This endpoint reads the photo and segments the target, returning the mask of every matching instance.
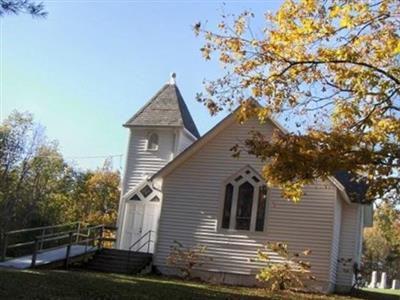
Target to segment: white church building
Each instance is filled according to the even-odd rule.
[[[354,183],[345,171],[325,181],[318,181],[306,187],[302,200],[298,204],[282,199],[279,189],[267,186],[260,175],[262,164],[255,156],[243,154],[239,159],[232,157],[231,147],[247,138],[250,131],[257,130],[270,137],[275,130],[284,130],[277,122],[271,119],[262,125],[255,119],[239,125],[232,113],[201,137],[173,77],[136,113],[124,125],[129,131],[129,141],[119,210],[117,248],[153,253],[153,266],[164,274],[173,274],[177,271],[166,262],[175,240],[187,247],[201,245],[207,248],[205,255],[213,258],[197,268],[196,274],[204,280],[230,284],[251,285],[255,284],[255,275],[263,264],[254,260],[257,251],[268,241],[285,241],[293,251],[300,251],[307,248],[313,250],[309,258],[312,273],[316,278],[315,287],[326,292],[349,288],[353,283],[353,265],[360,262],[362,243],[362,231],[364,226],[371,226],[371,207],[362,204],[366,186]],[[270,255],[278,263],[283,259],[276,255]]]

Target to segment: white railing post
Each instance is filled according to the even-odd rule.
[[[42,250],[43,248],[43,242],[46,230],[47,229],[42,229],[41,237],[40,241],[40,245],[39,249]]]
[[[76,244],[80,243],[79,242],[79,238],[81,227],[81,223],[79,220],[77,230]]]

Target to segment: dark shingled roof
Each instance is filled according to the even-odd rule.
[[[340,171],[336,173],[334,177],[343,185],[349,197],[352,202],[363,203],[366,201],[366,193],[368,189],[368,185],[364,182],[361,180],[362,181],[357,181],[355,180],[355,176],[350,173],[351,172],[344,171]]]
[[[200,135],[188,109],[178,88],[175,84],[165,84],[139,111],[124,124],[125,127],[136,126],[183,126],[198,139]]]

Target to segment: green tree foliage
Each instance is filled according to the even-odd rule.
[[[365,273],[368,275],[374,270],[384,271],[387,272],[389,279],[395,279],[400,277],[400,210],[395,207],[391,202],[383,202],[376,209],[374,217],[374,224],[372,228],[366,228],[364,232],[364,248],[363,265]]]
[[[65,161],[59,150],[56,142],[50,141],[45,137],[43,128],[34,123],[32,115],[15,112],[0,125],[0,228],[5,231],[17,228],[64,223],[78,220],[93,224],[104,223],[110,225],[115,224],[119,197],[119,187],[120,177],[118,172],[112,170],[108,163],[102,168],[92,171],[81,171],[74,168]]]
[[[34,17],[43,17],[47,16],[47,12],[44,10],[44,6],[42,3],[38,3],[34,1],[26,0],[0,0],[0,17],[7,15],[17,15],[21,13],[29,14],[33,16]]]

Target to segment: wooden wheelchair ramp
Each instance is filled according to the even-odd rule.
[[[64,262],[67,258],[68,245],[63,247],[46,250],[38,253],[36,259],[35,267],[38,267],[55,263]],[[0,267],[8,268],[21,269],[29,269],[32,265],[32,255],[26,255],[20,257],[14,258],[0,263]],[[97,247],[91,247],[87,248],[81,245],[71,245],[68,259],[71,261],[76,258],[80,257],[84,258],[84,256],[92,254],[97,250]]]
[[[112,243],[116,240],[112,236],[111,232],[116,230],[116,228],[111,228],[104,225],[86,226],[80,222],[49,226],[23,229],[11,231],[2,234],[1,243],[1,257],[0,268],[5,268],[24,269],[48,266],[49,267],[54,267],[62,265],[67,268],[70,263],[88,260],[91,257],[99,250],[103,248],[105,243]]]

